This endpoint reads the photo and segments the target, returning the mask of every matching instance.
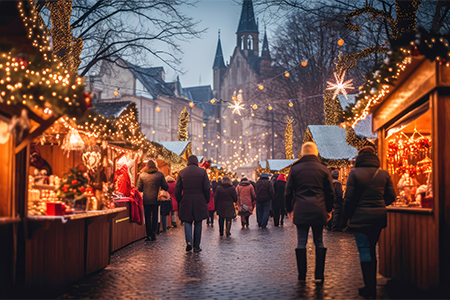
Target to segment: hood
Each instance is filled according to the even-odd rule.
[[[339,170],[333,170],[331,173],[333,179],[338,179],[339,177]]]
[[[154,167],[148,167],[148,166],[144,169],[144,173],[145,172],[149,174],[152,174],[157,172],[158,170],[158,168]]]
[[[188,157],[188,165],[194,165],[198,166],[198,160],[197,156],[193,155],[192,155]]]
[[[246,186],[251,185],[251,182],[250,182],[246,180],[247,181],[241,181],[239,184],[239,186]]]
[[[285,178],[284,174],[279,174],[277,178],[277,181],[281,181],[286,182],[286,178]]]
[[[168,183],[177,181],[175,179],[175,178],[169,175],[167,176],[165,177],[167,178],[165,178]]]
[[[375,167],[379,168],[380,166],[380,162],[378,157],[376,154],[368,152],[364,152],[364,153],[359,154],[356,159],[355,167]]]
[[[223,182],[220,184],[224,187],[228,187],[233,186],[233,184],[228,182]]]

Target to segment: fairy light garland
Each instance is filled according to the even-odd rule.
[[[292,159],[294,158],[293,149],[293,124],[294,118],[292,117],[286,116],[286,119],[285,119],[287,123],[285,131],[285,151],[286,159]]]
[[[23,53],[12,47],[8,52],[0,53],[0,101],[5,101],[7,105],[21,104],[50,111],[57,116],[65,115],[74,116],[84,113],[90,105],[91,95],[83,92],[84,86],[81,78],[70,72],[52,55],[48,33],[43,25],[39,24],[40,17],[34,8],[34,2],[30,0],[17,3],[18,10],[23,21],[29,39],[35,51],[28,53]]]

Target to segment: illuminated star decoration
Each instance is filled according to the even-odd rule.
[[[232,108],[233,109],[232,113],[234,114],[236,113],[241,116],[241,110],[244,109],[244,104],[243,104],[239,101],[233,101],[233,103],[228,106],[228,108]]]
[[[348,99],[346,89],[355,89],[352,85],[353,78],[344,82],[345,78],[345,70],[340,78],[339,78],[336,72],[334,72],[335,80],[336,78],[336,83],[331,82],[327,81],[328,86],[326,90],[335,90],[334,92],[333,99],[335,99],[337,95],[341,93]]]

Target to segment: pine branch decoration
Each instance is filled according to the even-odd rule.
[[[292,159],[294,158],[293,151],[293,126],[292,124],[294,120],[293,117],[286,116],[286,121],[287,123],[285,131],[285,149],[286,159]]]

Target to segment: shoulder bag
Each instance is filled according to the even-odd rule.
[[[245,213],[249,212],[249,209],[247,205],[243,204],[242,205],[242,201],[240,195],[240,188],[239,191],[238,196],[240,207],[240,212]]]

